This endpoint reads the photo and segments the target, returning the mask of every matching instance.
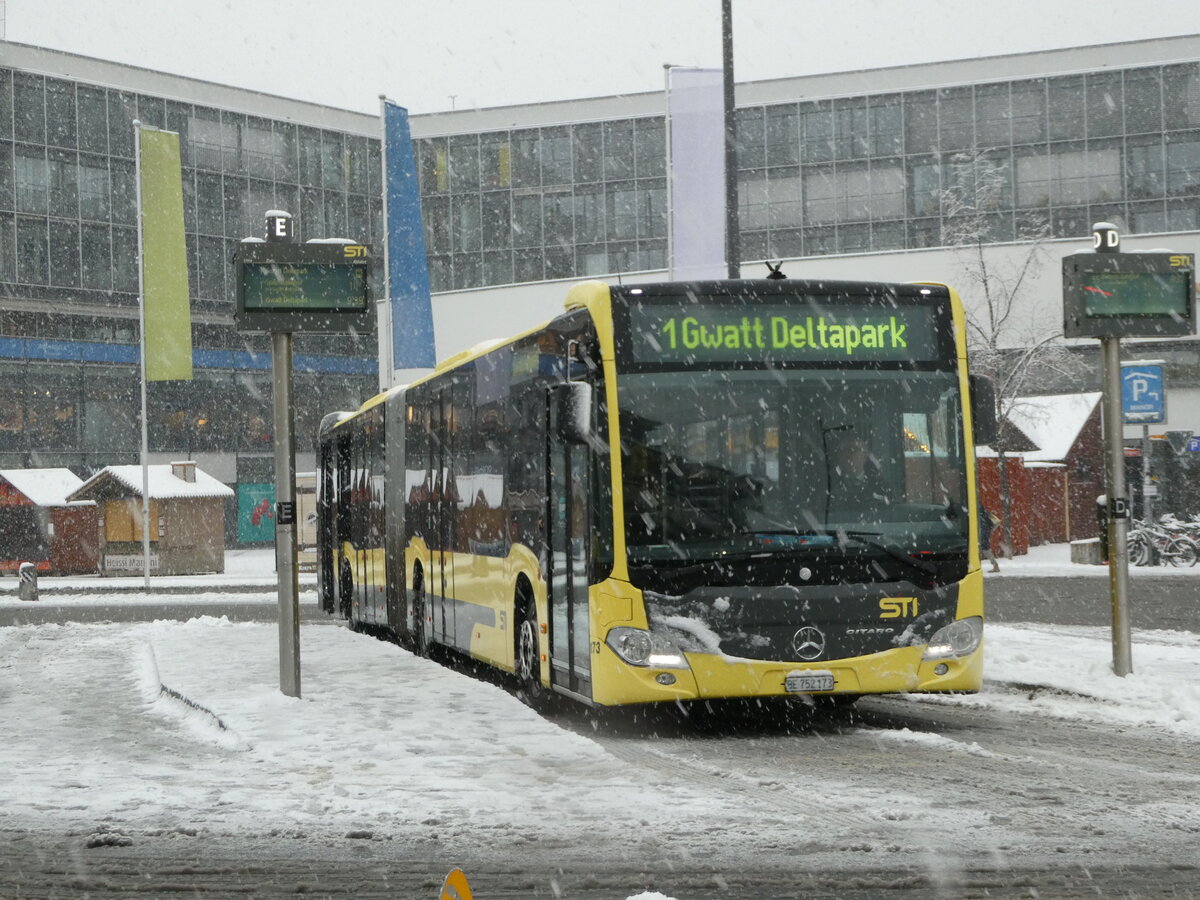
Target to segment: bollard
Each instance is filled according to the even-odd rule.
[[[38,601],[37,570],[35,563],[23,562],[18,568],[19,586],[19,599],[23,601]]]

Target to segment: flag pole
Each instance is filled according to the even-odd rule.
[[[394,378],[394,345],[392,329],[391,286],[387,224],[389,220],[388,201],[388,170],[387,109],[388,101],[386,95],[380,93],[381,153],[381,181],[383,220],[385,232],[383,239],[384,296],[376,301],[377,315],[377,350],[379,357],[379,373],[380,391],[386,391],[392,386]]]
[[[146,352],[146,318],[144,280],[143,225],[140,133],[142,125],[136,118],[133,122],[135,145],[135,173],[138,247],[138,286],[140,329],[139,351],[141,410],[142,517],[144,584],[146,592],[150,592],[150,552],[149,505],[147,391]]]

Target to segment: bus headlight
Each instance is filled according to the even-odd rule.
[[[632,665],[642,667],[688,669],[689,665],[682,653],[674,643],[658,634],[641,629],[626,627],[615,627],[609,631],[606,641],[607,645],[624,661]]]
[[[965,619],[957,620],[937,631],[929,640],[923,659],[928,660],[952,658],[966,656],[978,649],[982,640],[983,624],[981,617],[970,617]]]

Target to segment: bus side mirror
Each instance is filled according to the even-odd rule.
[[[588,444],[591,438],[592,400],[592,386],[583,382],[565,382],[554,387],[557,404],[556,416],[558,437],[566,444]]]
[[[970,375],[969,382],[974,441],[976,445],[994,443],[998,436],[998,426],[996,412],[996,396],[993,382],[987,377],[979,375]]]

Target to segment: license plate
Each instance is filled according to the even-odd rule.
[[[834,687],[834,676],[832,672],[824,671],[813,671],[795,671],[788,674],[785,678],[785,690],[790,693],[806,693],[826,691],[832,691]]]

